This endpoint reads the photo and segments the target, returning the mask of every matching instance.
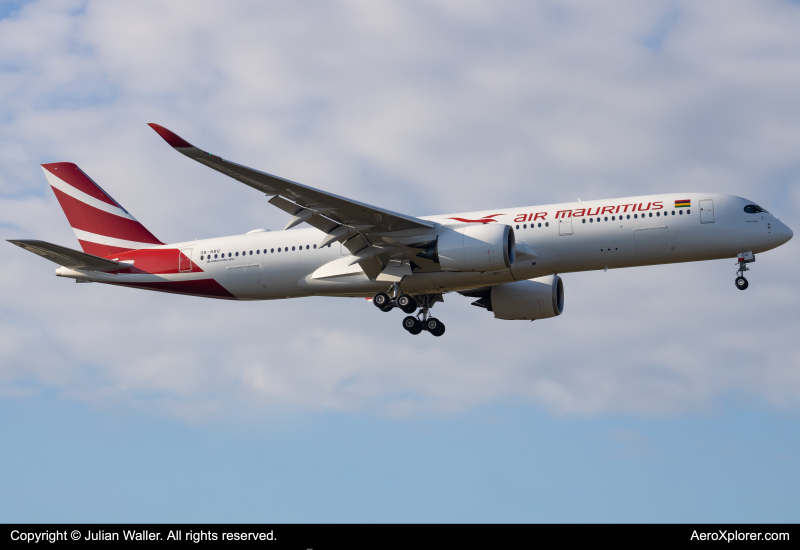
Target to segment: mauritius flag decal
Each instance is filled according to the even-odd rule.
[[[691,201],[689,200],[675,200],[675,208],[690,207],[691,205]]]

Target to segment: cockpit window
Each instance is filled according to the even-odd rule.
[[[744,212],[751,214],[760,213],[768,213],[767,211],[759,206],[751,204],[752,205],[746,205],[744,208]]]

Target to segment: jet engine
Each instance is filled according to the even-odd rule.
[[[510,320],[531,320],[548,318],[558,316],[563,312],[564,302],[564,292],[562,280],[557,274],[543,277],[461,292],[462,295],[480,298],[471,304],[482,307],[494,313],[495,318]]]
[[[446,271],[479,272],[508,269],[513,265],[515,257],[515,240],[513,227],[507,225],[493,224],[480,224],[447,231],[438,236],[437,240],[430,244],[425,251],[417,255],[440,264],[441,268]]]

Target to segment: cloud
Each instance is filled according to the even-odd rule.
[[[197,145],[242,163],[364,201],[416,215],[649,193],[703,190],[748,196],[798,227],[800,118],[795,105],[800,87],[800,7],[782,2],[574,2],[290,3],[117,2],[33,1],[0,20],[0,228],[3,238],[42,238],[75,247],[74,237],[36,164],[74,160],[161,239],[175,241],[283,227],[286,217],[249,189],[172,153],[144,123],[160,122]],[[567,302],[563,317],[532,323],[499,321],[452,294],[434,311],[449,327],[444,338],[412,337],[400,329],[398,315],[380,313],[363,300],[313,299],[235,304],[56,280],[49,263],[8,246],[0,273],[0,392],[48,391],[104,407],[130,407],[197,421],[228,414],[282,414],[288,411],[371,411],[388,415],[450,414],[490,402],[509,400],[546,406],[556,414],[670,414],[712,408],[719,398],[732,396],[796,409],[800,395],[797,306],[795,241],[758,259],[747,293],[734,290],[732,261],[565,275]]]

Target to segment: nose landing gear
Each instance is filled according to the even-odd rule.
[[[744,276],[744,272],[749,270],[747,264],[750,263],[755,262],[755,258],[753,252],[745,252],[737,254],[737,277],[735,280],[735,284],[738,289],[743,290],[747,289],[749,285],[748,281]]]

